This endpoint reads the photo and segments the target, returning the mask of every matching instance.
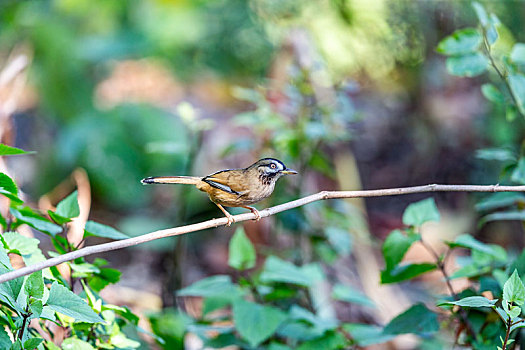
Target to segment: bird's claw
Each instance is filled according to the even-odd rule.
[[[235,221],[234,217],[230,215],[231,216],[227,216],[227,221],[228,219],[226,226],[229,226],[227,227],[231,226],[232,223],[235,223]]]

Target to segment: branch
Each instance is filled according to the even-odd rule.
[[[356,191],[324,191],[259,211],[261,218],[321,200],[331,199],[377,197],[432,192],[525,192],[525,186],[476,185],[445,185],[432,184],[428,185],[400,188]],[[228,218],[224,217],[199,223],[172,228],[157,231],[131,238],[87,247],[52,258],[46,260],[42,262],[0,275],[0,284],[7,281],[72,260],[90,255],[124,248],[167,237],[175,236],[228,224]],[[245,213],[234,216],[236,223],[256,219],[255,213]]]

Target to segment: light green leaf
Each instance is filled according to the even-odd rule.
[[[38,239],[24,236],[17,232],[5,232],[3,235],[4,240],[9,248],[10,252],[14,252],[21,255],[28,255],[41,251],[38,247],[40,242]]]
[[[11,340],[4,327],[0,327],[0,348],[3,349],[9,349],[12,343]]]
[[[515,74],[510,74],[508,78],[511,90],[516,98],[517,102],[517,107],[521,113],[521,114],[525,114],[525,76],[516,72]]]
[[[487,160],[491,160],[498,161],[502,162],[513,161],[513,162],[517,160],[515,153],[511,149],[501,148],[487,148],[485,149],[481,149],[476,151],[475,156],[480,159]],[[499,192],[494,194],[500,194]]]
[[[323,277],[322,272],[317,264],[311,264],[300,267],[296,266],[290,262],[282,260],[275,256],[269,256],[265,262],[263,270],[260,276],[260,280],[263,282],[278,282],[295,284],[309,287],[319,280]]]
[[[410,226],[421,226],[423,223],[431,221],[440,221],[440,214],[433,198],[428,198],[419,202],[411,203],[405,210],[403,216],[403,224]]]
[[[523,283],[518,274],[517,270],[515,270],[511,276],[505,283],[503,289],[503,300],[510,303],[513,302],[519,306],[523,305],[525,302],[525,287]]]
[[[85,301],[65,287],[56,282],[54,282],[51,287],[49,297],[47,301],[48,306],[55,311],[73,318],[77,321],[81,321],[91,323],[95,323],[103,321],[91,308]]]
[[[4,244],[0,244],[0,264],[4,266],[7,269],[12,269],[12,266],[8,255],[3,245]]]
[[[505,98],[503,94],[501,92],[495,85],[488,83],[481,85],[481,90],[484,97],[488,100],[494,103],[498,104],[502,104],[505,102]]]
[[[374,325],[366,324],[361,324],[353,323],[343,325],[343,329],[349,333],[359,346],[363,346],[363,347],[386,342],[394,338],[397,335],[388,334],[384,334],[382,328]]]
[[[388,235],[383,244],[382,250],[387,270],[393,269],[395,266],[401,262],[405,254],[413,243],[420,239],[420,235],[414,234],[408,236],[404,234],[401,230],[394,230]]]
[[[31,339],[27,339],[24,343],[24,349],[35,349],[45,340],[42,338],[29,338]]]
[[[351,253],[352,247],[352,236],[348,230],[337,227],[330,226],[325,229],[325,233],[330,243],[340,256],[347,256]]]
[[[523,43],[516,43],[513,47],[510,56],[511,60],[517,63],[521,64],[525,64],[525,44]]]
[[[479,75],[483,73],[487,70],[489,63],[488,59],[482,54],[478,52],[473,53],[460,56],[456,56],[447,58],[446,63],[446,67],[450,74],[458,76],[470,77],[474,77]]]
[[[333,299],[361,305],[371,307],[375,307],[374,302],[367,297],[367,296],[360,292],[348,286],[339,283],[334,285],[332,295]]]
[[[21,149],[3,144],[0,144],[0,156],[16,155],[27,154],[31,154],[36,152],[31,152],[25,151]]]
[[[76,217],[80,214],[80,210],[78,202],[78,193],[79,192],[75,191],[64,199],[57,205],[55,213],[60,216],[71,219]]]
[[[395,283],[403,281],[414,278],[422,274],[435,270],[437,266],[435,264],[427,263],[423,263],[419,264],[412,264],[398,265],[394,268],[390,270],[385,270],[381,271],[381,283],[385,284],[390,283]]]
[[[255,249],[253,245],[246,235],[243,228],[239,227],[231,239],[229,245],[229,257],[228,264],[235,269],[240,270],[250,269],[254,267],[256,262],[256,254]]]
[[[62,350],[95,350],[95,348],[88,343],[75,337],[71,337],[64,340],[62,344]]]
[[[492,13],[490,19],[485,10],[481,4],[477,2],[473,2],[472,5],[481,24],[485,29],[488,41],[490,45],[494,44],[498,38],[498,33],[495,26],[498,22],[494,15]]]
[[[439,330],[439,324],[437,314],[431,311],[424,305],[420,303],[414,305],[401,314],[392,319],[384,328],[383,333],[386,334],[395,334],[395,335],[408,333],[419,334],[421,335],[435,332]]]
[[[42,275],[42,270],[33,273],[27,277],[25,283],[24,287],[27,295],[38,299],[42,299],[44,292],[44,283]]]
[[[490,307],[490,308],[494,307],[498,299],[490,300],[482,296],[473,296],[471,297],[467,297],[457,301],[449,301],[438,304],[438,306],[447,305],[456,305],[464,307],[475,307],[473,308],[482,307]]]
[[[501,192],[489,195],[476,203],[475,207],[476,211],[481,212],[491,211],[495,209],[499,209],[507,207],[516,204],[521,203],[525,204],[525,195],[521,193],[509,192]]]
[[[479,251],[490,255],[494,257],[500,257],[501,253],[492,246],[475,239],[475,238],[468,234],[461,234],[456,238],[454,242],[446,242],[447,245],[452,248],[456,247],[460,247]]]
[[[176,292],[178,296],[189,296],[212,297],[217,297],[226,298],[229,300],[235,299],[242,295],[242,293],[238,285],[232,283],[230,276],[224,275],[216,275],[198,281]]]
[[[24,278],[20,277],[13,280],[8,281],[0,284],[0,300],[4,301],[14,309],[19,312],[23,312],[19,306],[16,302],[22,289]],[[4,268],[0,268],[0,275],[8,272],[12,270],[9,270]]]
[[[88,221],[85,226],[85,237],[90,236],[94,236],[113,239],[117,240],[126,239],[130,237],[113,228],[109,226],[105,225],[92,221]]]
[[[241,299],[235,302],[233,306],[233,317],[235,326],[240,335],[253,347],[258,345],[273,335],[279,326],[287,317],[285,313],[278,309],[273,307],[265,306],[250,302]]]
[[[458,30],[451,35],[447,37],[440,42],[437,47],[437,51],[442,54],[447,55],[453,56],[466,54],[474,52],[477,50],[482,42],[482,36],[476,29],[470,28]]]

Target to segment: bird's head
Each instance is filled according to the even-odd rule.
[[[297,174],[297,171],[287,168],[284,163],[279,160],[272,158],[263,158],[258,161],[248,168],[256,169],[259,173],[260,177],[262,181],[267,183],[274,182],[279,178],[284,175]]]

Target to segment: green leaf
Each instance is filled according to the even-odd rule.
[[[477,150],[475,154],[477,158],[487,160],[505,162],[511,162],[509,161],[515,162],[517,159],[515,154],[512,150],[504,148],[488,148]],[[497,194],[502,194],[500,193],[494,193]]]
[[[351,253],[352,245],[352,236],[348,230],[343,229],[336,227],[330,226],[325,229],[325,233],[330,243],[340,256],[347,256]]]
[[[92,221],[88,221],[85,226],[85,237],[90,236],[94,236],[113,239],[117,240],[126,239],[130,237],[113,228],[109,226]]]
[[[521,43],[516,43],[513,47],[510,56],[511,60],[517,63],[521,64],[525,64],[525,44]]]
[[[235,326],[240,335],[253,347],[258,345],[273,335],[279,326],[287,317],[285,313],[278,309],[273,307],[265,306],[250,302],[241,299],[235,302],[233,306],[233,318]]]
[[[94,291],[99,292],[108,285],[116,283],[120,280],[121,273],[119,270],[110,268],[101,268],[99,272],[88,278],[88,284]]]
[[[472,297],[467,297],[459,300],[457,301],[449,301],[438,304],[438,306],[447,305],[456,305],[464,307],[475,307],[473,308],[482,307],[490,307],[490,308],[494,307],[498,299],[490,300],[482,296],[470,296]]]
[[[0,348],[3,349],[9,349],[12,343],[11,340],[4,327],[0,327]]]
[[[55,311],[73,318],[78,321],[93,323],[104,322],[91,308],[84,300],[59,283],[55,281],[51,286],[49,297],[47,301],[48,306]]]
[[[13,280],[8,281],[0,284],[0,299],[19,312],[23,312],[23,311],[16,302],[22,289],[23,284],[24,280],[24,277],[20,277]],[[4,268],[0,268],[0,274],[8,273],[10,270]]]
[[[498,33],[495,27],[496,21],[493,14],[492,14],[490,19],[487,13],[481,4],[477,2],[473,2],[472,5],[481,24],[484,28],[486,32],[487,38],[490,45],[494,44],[498,38]]]
[[[37,299],[31,299],[29,305],[29,310],[31,313],[31,318],[40,318],[43,311],[43,305],[41,300]]]
[[[499,104],[504,104],[505,100],[504,96],[501,92],[495,85],[488,83],[481,85],[481,90],[484,97],[488,100],[494,103]]]
[[[21,209],[10,208],[10,210],[12,215],[21,222],[25,223],[37,230],[45,233],[50,235],[54,237],[58,233],[62,232],[62,227],[35,213],[30,207],[25,207]]]
[[[487,215],[484,216],[480,219],[479,224],[481,226],[489,222],[496,221],[525,221],[525,211],[500,211],[502,212],[497,212]]]
[[[523,283],[518,274],[517,270],[515,270],[511,276],[505,283],[503,289],[503,300],[509,303],[515,302],[514,303],[519,306],[523,305],[525,302],[525,287]]]
[[[41,252],[38,246],[40,242],[38,239],[24,236],[17,232],[10,232],[12,231],[3,233],[3,238],[9,249],[9,253],[15,253],[21,255],[30,255],[34,253]]]
[[[268,346],[268,350],[291,350],[293,349],[288,346],[280,343],[273,342]]]
[[[329,350],[334,349],[343,349],[346,343],[346,339],[341,333],[331,331],[319,338],[307,341],[303,343],[295,349],[300,350],[315,350],[324,349]]]
[[[418,202],[412,203],[405,209],[403,216],[403,224],[410,226],[421,226],[423,223],[431,221],[440,221],[440,214],[433,198],[428,198]]]
[[[386,284],[391,283],[395,283],[403,281],[414,278],[420,275],[433,270],[436,269],[436,265],[429,263],[424,263],[420,264],[414,264],[398,265],[394,268],[390,270],[385,270],[381,271],[381,283]]]
[[[386,334],[396,334],[394,335],[412,333],[421,335],[435,332],[439,330],[439,322],[436,313],[432,312],[423,304],[419,303],[414,305],[401,314],[392,319],[384,328],[383,333]]]
[[[471,53],[476,51],[479,47],[482,42],[482,36],[476,29],[470,28],[458,30],[451,35],[445,38],[439,43],[437,47],[437,51],[442,54],[451,56],[460,55]]]
[[[348,286],[339,283],[333,286],[332,299],[348,302],[351,303],[355,303],[364,306],[375,307],[374,302],[367,297],[367,296],[360,292]]]
[[[521,193],[511,192],[501,192],[492,194],[484,198],[476,203],[475,207],[476,211],[481,212],[491,211],[497,209],[503,208],[519,203],[525,204],[525,195]]]
[[[27,295],[38,299],[42,299],[44,292],[44,283],[42,275],[42,270],[33,273],[27,277],[24,287]]]
[[[401,230],[393,230],[388,236],[385,240],[382,249],[383,254],[385,261],[387,271],[392,269],[401,262],[404,256],[413,243],[419,240],[420,236],[416,234],[412,234],[408,236],[404,234]]]
[[[61,346],[62,350],[95,350],[95,348],[88,343],[75,337],[71,337],[64,340]]]
[[[29,338],[31,339],[27,339],[24,343],[24,349],[34,349],[38,347],[44,340],[43,338]]]
[[[63,217],[71,219],[76,217],[80,214],[80,210],[78,202],[78,193],[79,192],[75,191],[64,199],[57,205],[55,213]]]
[[[216,275],[198,281],[176,292],[178,296],[189,296],[212,297],[221,297],[230,300],[236,299],[242,295],[242,293],[238,285],[232,283],[230,276],[224,275]]]
[[[516,72],[515,74],[510,74],[508,78],[512,93],[513,93],[516,98],[517,102],[517,107],[522,115],[525,114],[525,76]]]
[[[384,334],[382,328],[377,326],[368,324],[363,324],[353,323],[351,324],[344,324],[343,329],[351,335],[358,345],[363,347],[386,342],[394,338],[396,335],[388,334]]]
[[[454,242],[446,242],[447,245],[452,248],[459,247],[475,250],[485,253],[494,257],[500,257],[501,253],[494,249],[493,245],[486,244],[477,240],[469,234],[462,234],[457,237]]]
[[[479,75],[483,73],[487,70],[489,63],[488,59],[482,54],[478,52],[473,53],[460,56],[456,56],[447,58],[446,63],[446,67],[450,74],[458,76],[470,77],[474,77]]]
[[[275,256],[269,256],[266,260],[260,278],[261,282],[278,282],[295,284],[309,287],[322,278],[322,271],[317,264],[311,264],[300,267],[296,266],[290,262],[282,260]]]
[[[243,228],[239,227],[231,239],[229,245],[229,257],[228,264],[233,268],[240,270],[250,269],[254,267],[256,262],[256,254],[255,249],[253,245],[246,235]]]
[[[7,269],[11,270],[12,268],[12,266],[8,254],[7,256],[7,251],[6,251],[4,246],[0,243],[0,264]]]
[[[22,350],[23,348],[23,347],[22,343],[20,339],[17,339],[14,343],[13,342],[9,348],[9,350]]]
[[[8,146],[4,144],[0,144],[0,156],[16,155],[25,154],[31,154],[36,152],[28,152],[18,148],[10,146]]]
[[[9,176],[4,173],[0,173],[0,194],[1,194],[8,198],[17,203],[21,203],[23,202],[18,196],[18,189],[15,183]]]

